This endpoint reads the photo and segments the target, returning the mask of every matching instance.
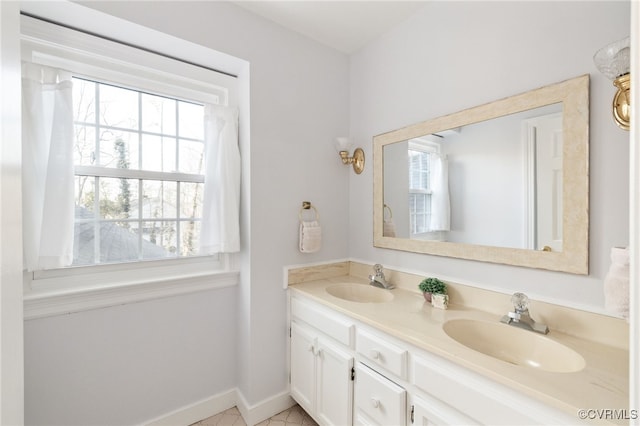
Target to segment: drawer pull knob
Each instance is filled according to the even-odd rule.
[[[379,351],[375,350],[371,350],[370,355],[371,353],[371,358],[376,359],[376,360],[380,359],[380,355]]]
[[[372,398],[371,399],[371,403],[374,408],[378,408],[380,405],[380,401],[378,399]]]

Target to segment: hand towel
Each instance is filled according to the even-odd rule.
[[[321,248],[322,238],[321,226],[317,221],[300,221],[299,234],[299,251],[305,253],[312,253],[317,252]]]
[[[389,219],[383,221],[383,236],[388,237],[396,237],[395,225],[393,221]]]
[[[605,277],[604,284],[605,309],[626,319],[629,321],[629,300],[630,296],[629,289],[629,252],[628,248],[611,248],[611,263],[610,268]]]

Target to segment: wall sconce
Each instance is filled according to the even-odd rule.
[[[630,39],[631,38],[627,37],[623,39],[610,44],[597,51],[593,58],[595,64],[599,71],[612,81],[614,85],[618,88],[613,100],[613,112],[614,118],[619,127],[625,130],[629,130],[630,112]]]
[[[345,137],[337,137],[335,146],[342,160],[342,163],[346,165],[352,164],[354,172],[357,174],[361,174],[364,169],[365,163],[365,155],[363,150],[359,147],[354,150],[353,156],[349,156],[349,152],[351,148],[352,144],[349,138]]]

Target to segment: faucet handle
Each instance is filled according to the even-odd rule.
[[[383,268],[384,267],[380,264],[375,264],[373,267],[374,271],[377,275],[382,274]]]
[[[517,292],[512,295],[511,301],[514,307],[516,313],[524,312],[528,311],[529,299],[527,295],[523,293]]]

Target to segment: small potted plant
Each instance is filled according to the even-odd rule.
[[[423,292],[424,297],[427,302],[431,303],[431,298],[432,294],[447,294],[446,284],[442,281],[437,278],[430,277],[432,278],[426,278],[418,285],[419,289]]]

